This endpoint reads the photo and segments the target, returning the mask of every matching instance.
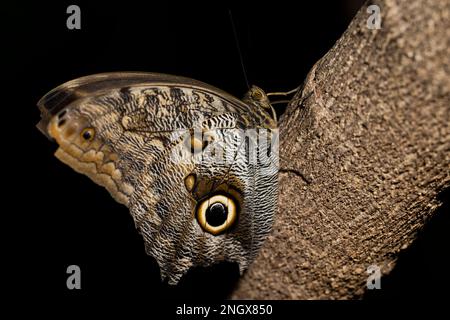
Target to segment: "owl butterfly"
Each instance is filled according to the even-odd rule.
[[[128,207],[138,230],[144,239],[146,252],[157,260],[163,280],[167,277],[169,284],[176,284],[189,268],[199,265],[207,266],[220,261],[237,262],[241,273],[248,267],[271,230],[277,203],[278,139],[276,116],[265,93],[257,87],[252,87],[242,101],[214,87],[192,79],[153,73],[127,73],[120,72],[93,75],[72,80],[52,90],[38,102],[42,117],[37,127],[59,145],[55,156],[76,171],[86,175],[98,184],[106,188],[116,201]]]

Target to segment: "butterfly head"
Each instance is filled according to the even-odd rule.
[[[244,96],[243,101],[246,103],[252,104],[268,113],[269,113],[272,118],[272,119],[276,121],[276,114],[266,93],[260,88],[254,85],[253,85],[247,92]]]

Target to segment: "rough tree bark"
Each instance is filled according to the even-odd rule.
[[[305,82],[303,89],[297,92],[280,122],[280,152],[281,160],[279,210],[273,231],[258,257],[231,296],[238,299],[342,299],[360,297],[365,291],[368,265],[379,265],[383,274],[388,274],[395,264],[397,255],[412,243],[418,230],[423,226],[440,204],[437,194],[450,185],[450,1],[396,0],[375,1],[381,9],[382,24],[379,30],[367,29],[367,3],[360,11],[344,34],[324,57],[314,65]]]

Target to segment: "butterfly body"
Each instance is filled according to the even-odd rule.
[[[198,265],[206,266],[222,260],[237,262],[241,271],[245,270],[254,258],[270,230],[276,209],[277,189],[277,166],[278,162],[276,120],[266,96],[259,88],[252,88],[256,95],[250,94],[242,101],[216,88],[192,79],[153,73],[121,73],[94,75],[73,80],[54,89],[39,101],[42,119],[38,126],[42,132],[57,142],[59,147],[55,154],[63,162],[106,188],[117,201],[127,206],[145,243],[147,253],[156,259],[160,267],[162,277],[175,284],[190,267]]]

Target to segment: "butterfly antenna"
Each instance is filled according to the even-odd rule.
[[[270,96],[275,96],[280,95],[287,96],[298,91],[301,86],[299,86],[287,92],[274,92],[268,93],[265,95]]]
[[[285,99],[287,100],[281,100],[270,102],[272,105],[276,104],[287,103],[288,103],[292,100]]]
[[[235,40],[237,48],[239,55],[241,65],[245,81],[248,89],[250,89],[249,81],[248,80],[246,71],[240,46],[234,21],[231,10],[229,10],[229,15],[232,27]]]

